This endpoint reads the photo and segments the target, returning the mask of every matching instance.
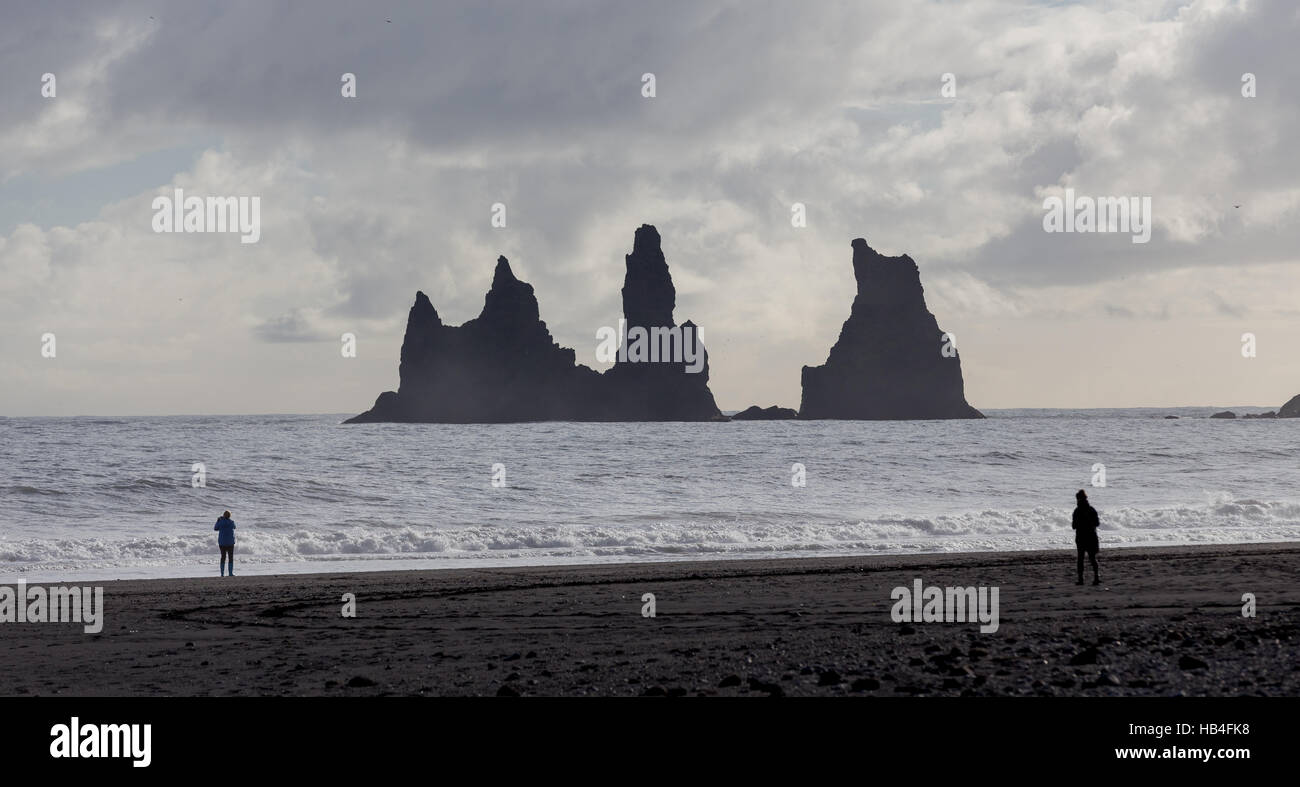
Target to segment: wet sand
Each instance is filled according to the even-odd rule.
[[[449,570],[104,582],[105,625],[100,635],[85,634],[78,623],[0,623],[0,695],[130,696],[283,695],[787,695],[901,696],[916,695],[1300,695],[1300,543],[1103,550],[1101,587],[1075,585],[1073,551]],[[920,580],[928,585],[998,587],[998,631],[981,634],[979,622],[899,623],[891,619],[892,589]],[[344,593],[356,594],[356,618],[341,617]],[[1256,596],[1257,616],[1244,618],[1242,594]],[[642,616],[644,593],[655,594],[656,617]]]

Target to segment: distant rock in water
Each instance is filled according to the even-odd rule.
[[[1300,395],[1296,395],[1286,402],[1277,412],[1277,418],[1293,418],[1300,417]]]
[[[1258,414],[1246,414],[1241,417],[1245,419],[1274,419],[1278,417],[1276,412],[1272,411]]]
[[[541,319],[532,286],[517,279],[503,256],[497,262],[492,283],[479,316],[458,327],[444,325],[426,294],[418,292],[408,317],[399,370],[399,391],[382,393],[371,410],[352,419],[348,423],[387,421],[455,423],[553,420],[578,420],[584,405],[596,397],[597,372],[575,364],[575,351],[557,346]]]
[[[603,376],[601,390],[611,410],[594,420],[673,421],[725,420],[708,386],[708,360],[698,328],[690,321],[683,323],[679,334],[686,349],[695,349],[700,353],[698,370],[690,373],[686,361],[636,362],[635,335],[643,331],[649,343],[662,345],[661,329],[674,328],[675,289],[661,247],[661,239],[655,227],[643,224],[635,233],[632,253],[625,257],[626,272],[622,295],[626,334],[622,347],[631,361],[618,360]]]
[[[541,318],[533,287],[515,277],[506,258],[500,257],[480,315],[458,327],[444,325],[429,299],[420,291],[411,309],[402,346],[398,391],[382,392],[371,409],[344,423],[399,422],[479,423],[550,421],[724,420],[707,385],[707,354],[702,354],[703,368],[695,373],[686,372],[686,362],[620,362],[603,375],[576,362],[574,350],[558,346]],[[637,231],[632,255],[628,255],[623,298],[629,336],[633,327],[672,327],[675,293],[655,228],[646,225]]]
[[[1223,411],[1214,414],[1208,417],[1215,419],[1233,419],[1237,418],[1236,414],[1231,411]]]
[[[794,419],[798,417],[797,411],[789,408],[785,408],[774,405],[767,408],[761,408],[755,405],[731,416],[732,420],[779,420]]]
[[[966,402],[959,356],[954,351],[950,358],[943,355],[943,332],[926,306],[918,268],[910,256],[886,257],[872,250],[861,237],[852,242],[857,291],[850,314],[824,366],[803,367],[800,419],[868,419],[881,420],[983,418],[982,414]]]

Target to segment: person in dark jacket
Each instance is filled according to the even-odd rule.
[[[1090,559],[1094,577],[1093,585],[1100,585],[1097,555],[1099,548],[1097,530],[1099,526],[1099,517],[1096,509],[1091,506],[1084,490],[1079,490],[1076,495],[1077,505],[1072,518],[1072,527],[1076,532],[1075,538],[1077,551],[1077,584],[1083,584],[1084,568],[1084,557],[1086,552]]]
[[[236,524],[230,519],[231,513],[227,510],[216,522],[213,530],[218,531],[218,543],[221,556],[221,575],[225,576],[227,558],[229,561],[229,575],[233,577],[235,536]]]

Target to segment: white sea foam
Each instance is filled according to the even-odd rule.
[[[340,426],[337,418],[295,417],[88,419],[7,419],[0,423],[0,579],[209,574],[217,560],[212,522],[227,507],[238,524],[237,556],[244,573],[465,565],[1071,548],[1073,492],[1084,486],[1101,513],[1103,546],[1300,540],[1300,500],[1294,496],[1291,447],[1300,433],[1300,422],[1166,421],[1134,413],[1064,414],[1052,411],[976,422],[843,422],[712,424],[532,424],[489,426]],[[795,461],[807,466],[808,486],[791,487],[788,468]],[[207,466],[207,487],[191,487],[189,467],[199,460]],[[1107,463],[1108,487],[1089,487],[1093,463]],[[491,486],[491,466],[499,462],[507,467],[507,487]]]

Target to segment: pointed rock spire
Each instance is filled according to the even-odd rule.
[[[635,231],[633,252],[625,257],[626,270],[625,281],[622,291],[624,315],[629,327],[674,326],[673,311],[675,307],[675,290],[661,246],[661,240],[656,228],[651,225],[643,225]]]
[[[507,258],[503,256],[499,256],[496,265],[492,285],[492,289],[496,289],[518,281],[511,269]]]
[[[926,306],[917,264],[908,256],[886,257],[873,250],[862,237],[852,241],[854,270],[858,290],[849,316],[824,366],[803,367],[800,419],[929,419],[980,418],[984,417],[966,402],[960,360],[954,348],[946,352],[944,334]]]
[[[522,326],[537,322],[539,318],[539,309],[532,285],[515,278],[508,261],[504,256],[500,256],[497,261],[491,287],[485,298],[485,304],[479,318],[484,321]]]

